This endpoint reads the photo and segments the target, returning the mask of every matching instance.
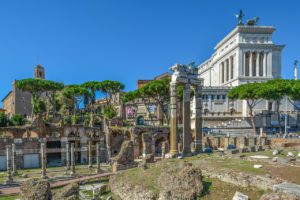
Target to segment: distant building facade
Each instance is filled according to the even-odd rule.
[[[12,89],[2,100],[2,107],[5,111],[5,113],[9,116],[11,116],[18,113],[19,114],[23,115],[24,117],[31,116],[32,109],[31,100],[31,93],[22,91],[16,87],[17,80],[14,80],[12,84]],[[45,70],[41,65],[37,65],[34,69],[34,77],[36,78],[45,79]]]

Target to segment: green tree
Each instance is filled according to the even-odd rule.
[[[12,125],[16,126],[25,125],[26,121],[26,120],[22,115],[18,114],[14,114],[11,118],[10,120],[12,124]]]
[[[277,116],[278,126],[280,134],[282,134],[281,120],[280,113],[280,103],[284,96],[286,95],[290,95],[292,94],[292,90],[291,83],[289,80],[277,79],[273,79],[275,80],[271,80],[263,84],[258,91],[260,97],[267,100],[271,100],[275,102],[276,114]]]
[[[253,111],[254,107],[260,102],[261,97],[258,91],[259,91],[262,85],[262,83],[248,83],[250,84],[246,84],[240,85],[230,90],[228,94],[227,94],[230,99],[237,100],[235,99],[245,100],[247,104],[249,111],[249,115],[251,120],[254,133],[255,135],[256,133],[256,126],[254,118]]]
[[[62,96],[60,99],[63,106],[63,109],[68,109],[68,114],[73,113],[71,114],[76,114],[80,107],[80,105],[83,101],[86,95],[87,96],[91,96],[89,91],[85,88],[79,85],[67,85],[62,91]]]
[[[29,79],[25,79],[17,81],[16,86],[23,91],[27,91],[27,92],[31,93],[32,99],[32,114],[31,118],[33,119],[35,114],[34,111],[36,110],[35,108],[42,94],[47,92],[52,93],[52,92],[61,90],[63,88],[63,84],[61,83],[56,82],[48,80],[32,78],[27,78]]]
[[[7,126],[8,120],[8,119],[5,113],[4,112],[0,112],[0,127],[4,127]]]
[[[96,81],[90,81],[82,84],[81,86],[85,88],[90,92],[88,96],[88,94],[84,95],[84,101],[85,109],[86,111],[88,107],[90,109],[89,126],[93,126],[94,122],[95,108],[96,96],[96,92],[101,90],[101,83]],[[87,121],[88,120],[85,120],[85,124]]]
[[[125,86],[121,83],[119,81],[105,80],[101,82],[100,83],[100,91],[105,95],[106,101],[106,107],[104,110],[103,114],[106,119],[111,119],[117,116],[117,112],[113,106],[112,99],[113,101],[113,95],[115,95],[123,90],[124,90]]]
[[[165,118],[165,121],[169,122],[168,110],[168,106],[170,102],[170,83],[171,79],[169,78],[166,78],[158,80],[154,80],[144,85],[144,86],[137,90],[129,92],[123,95],[122,100],[124,103],[133,102],[133,104],[135,99],[139,99],[145,106],[148,112],[151,119],[153,121],[153,117],[150,111],[150,106],[154,104],[158,105],[160,109],[161,109],[163,114],[163,119],[162,117],[161,122],[162,124]],[[183,95],[183,86],[179,85],[177,89],[177,94],[179,102],[180,101],[182,101]],[[192,89],[191,94],[192,97],[194,93]]]

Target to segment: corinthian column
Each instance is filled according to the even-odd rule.
[[[200,85],[196,85],[198,86],[195,86],[195,123],[195,153],[199,153],[202,152],[202,140],[203,136],[202,129],[202,86]]]
[[[249,65],[249,76],[252,77],[253,75],[253,52],[250,52]]]
[[[178,153],[177,133],[177,111],[177,84],[173,82],[171,82],[170,85],[170,112],[171,116],[170,123],[171,127],[170,128],[170,155],[172,156],[176,156]]]
[[[260,67],[260,52],[257,52],[256,55],[256,76],[259,77]]]
[[[191,126],[190,117],[190,84],[186,84],[184,87],[183,96],[183,155],[189,156],[190,154],[191,156],[191,131],[190,124]]]
[[[16,158],[17,160],[16,155],[16,147],[14,143],[12,145],[12,165],[13,175],[17,175],[18,173],[17,171]]]

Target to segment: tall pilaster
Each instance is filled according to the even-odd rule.
[[[16,157],[16,147],[14,143],[12,145],[12,165],[13,175],[17,175],[18,174],[17,170]]]
[[[92,168],[92,143],[91,138],[88,142],[88,159],[89,165],[88,163],[88,168]]]
[[[266,52],[263,52],[263,76],[266,77],[267,73],[267,56]]]
[[[170,111],[171,115],[170,124],[171,125],[170,130],[170,155],[172,156],[176,156],[178,153],[177,133],[178,128],[177,125],[178,124],[177,119],[177,84],[173,82],[171,82],[170,85]]]
[[[227,58],[224,62],[225,69],[224,70],[224,77],[225,81],[223,82],[227,82],[228,80],[228,63]]]
[[[11,155],[10,146],[8,146],[10,145],[6,146],[6,157],[7,157],[6,161],[7,169],[7,175],[6,179],[5,184],[9,184],[13,183],[13,180],[11,172]]]
[[[41,178],[45,178],[43,179],[49,178],[46,175],[46,167],[47,163],[46,152],[46,146],[44,142],[41,143],[41,148],[40,152],[41,156],[41,168],[42,166],[41,174]]]
[[[195,86],[195,123],[195,153],[199,153],[202,152],[202,140],[203,136],[202,127],[202,86],[200,85],[196,85],[198,86]]]
[[[191,154],[191,133],[190,110],[190,84],[185,84],[183,94],[183,154],[187,156]]]

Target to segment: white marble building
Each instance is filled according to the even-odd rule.
[[[275,45],[272,40],[272,35],[275,30],[275,27],[265,26],[238,26],[233,30],[227,36],[216,45],[214,54],[209,59],[199,66],[199,70],[200,78],[204,78],[204,86],[237,86],[244,83],[253,82],[259,82],[281,77],[281,52],[285,45]]]
[[[271,26],[237,26],[215,46],[215,51],[211,57],[203,63],[199,65],[199,77],[204,80],[203,99],[203,110],[204,126],[209,127],[213,127],[224,122],[231,122],[238,119],[247,119],[249,112],[245,101],[233,101],[227,98],[227,93],[231,88],[245,83],[258,82],[262,82],[276,78],[281,78],[282,67],[281,62],[281,55],[284,45],[280,45],[274,44],[272,38],[275,28]],[[275,110],[275,103],[263,100],[254,108],[254,114],[265,113]],[[294,107],[289,101],[287,104],[287,111],[291,113],[296,111]],[[280,106],[280,110],[285,111],[286,107],[284,99]]]

